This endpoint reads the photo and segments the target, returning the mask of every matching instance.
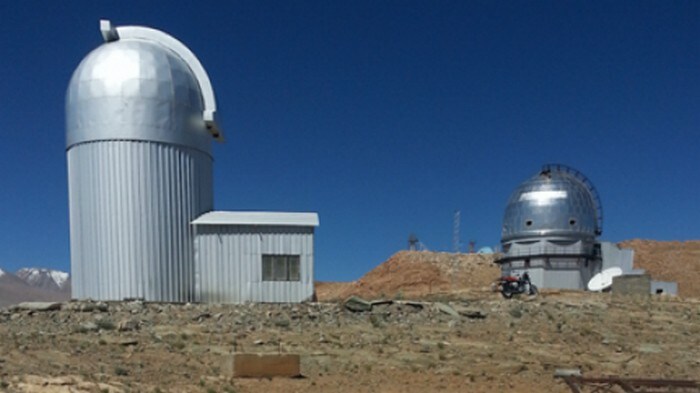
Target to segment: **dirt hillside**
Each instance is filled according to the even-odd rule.
[[[492,254],[457,254],[449,253],[400,251],[356,281],[349,283],[319,283],[316,288],[319,300],[342,299],[352,295],[368,298],[388,297],[392,298],[401,297],[412,298],[446,294],[457,294],[470,291],[487,289],[493,280],[499,276],[499,270],[493,262],[496,257]]]
[[[320,282],[316,284],[317,297],[321,301],[344,299],[351,295],[355,295],[369,299],[387,297],[421,298],[448,294],[455,295],[485,290],[500,273],[493,261],[497,256],[493,254],[455,254],[449,253],[400,251],[355,282]],[[633,249],[635,253],[635,267],[647,270],[653,279],[678,282],[680,296],[700,298],[700,240],[680,242],[674,241],[668,242],[636,239],[619,243],[620,247]]]
[[[680,296],[700,298],[700,240],[680,242],[676,241],[659,241],[635,239],[622,242],[618,245],[624,248],[630,248],[635,251],[634,266],[647,270],[654,279],[678,282]]]

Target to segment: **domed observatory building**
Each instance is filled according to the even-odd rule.
[[[211,141],[224,139],[216,119],[216,103],[212,87],[206,72],[194,54],[178,40],[158,30],[137,26],[113,27],[109,21],[100,21],[101,31],[105,42],[86,56],[72,75],[66,98],[66,142],[68,167],[72,279],[73,299],[118,300],[133,298],[162,302],[215,302],[219,303],[268,302],[299,302],[313,298],[314,229],[320,224],[316,213],[276,212],[213,212],[212,162]]]
[[[73,73],[66,95],[66,141],[68,170],[73,298],[107,300],[139,298],[151,301],[186,302],[194,299],[194,261],[192,220],[213,209],[211,140],[223,138],[216,121],[216,105],[212,87],[204,69],[192,52],[178,40],[158,30],[137,26],[113,27],[109,21],[100,21],[100,27],[105,43],[88,54]]]
[[[504,275],[522,275],[525,271],[529,273],[532,283],[542,288],[584,289],[592,276],[601,270],[602,260],[597,238],[602,232],[602,209],[600,199],[596,190],[590,181],[582,173],[563,165],[545,165],[540,172],[517,187],[508,200],[503,222],[501,243],[504,256],[495,262],[499,264]]]

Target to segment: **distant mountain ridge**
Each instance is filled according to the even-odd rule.
[[[24,301],[63,301],[70,300],[71,294],[71,282],[69,273],[56,270],[40,268],[23,268],[18,270],[15,274],[10,273],[4,270],[0,269],[0,307],[4,307]]]
[[[56,270],[39,268],[22,268],[15,273],[15,275],[24,281],[29,285],[33,287],[60,291],[70,284],[70,277],[68,273]]]

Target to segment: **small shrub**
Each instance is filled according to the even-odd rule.
[[[523,316],[523,312],[521,307],[515,306],[510,309],[509,312],[510,315],[515,318],[520,318]]]
[[[96,322],[97,327],[102,330],[114,330],[116,327],[114,323],[114,322],[109,319],[105,318],[104,318],[97,321]]]
[[[290,326],[290,321],[287,319],[282,318],[275,320],[274,324],[278,327],[287,328]]]
[[[173,348],[178,349],[176,350],[181,350],[185,348],[186,344],[185,343],[181,341],[178,341],[172,344]]]
[[[129,375],[129,374],[128,370],[122,367],[118,366],[116,367],[115,368],[115,375],[120,376],[125,376]]]
[[[224,387],[224,389],[223,389],[225,393],[236,393],[236,391],[234,387],[229,385],[229,386]]]
[[[369,319],[374,328],[379,328],[383,327],[383,324],[379,317],[375,314],[370,314]]]

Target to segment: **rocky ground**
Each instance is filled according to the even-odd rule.
[[[275,392],[494,392],[514,389],[529,392],[569,392],[565,386],[551,376],[556,368],[579,368],[587,375],[615,374],[628,376],[700,379],[700,300],[662,297],[628,298],[608,294],[554,293],[508,301],[489,291],[475,291],[450,298],[418,303],[402,301],[375,305],[367,311],[349,311],[343,303],[315,303],[295,305],[191,305],[73,302],[47,306],[45,310],[17,307],[0,311],[0,390],[11,392]],[[231,379],[232,352],[293,353],[301,354],[303,379]]]
[[[494,262],[496,254],[461,254],[438,252],[430,252],[400,251],[395,254],[359,279],[352,282],[321,282],[316,284],[316,290],[319,301],[343,300],[352,295],[356,295],[366,298],[396,297],[415,298],[438,297],[458,294],[475,290],[488,290],[492,282],[500,276],[500,270]]]
[[[318,303],[291,305],[183,305],[134,302],[110,303],[73,302],[15,306],[0,310],[0,392],[293,392],[493,392],[509,390],[527,392],[570,392],[553,374],[557,368],[579,369],[587,376],[612,375],[700,380],[700,269],[700,242],[654,242],[638,240],[622,244],[635,249],[637,266],[648,270],[654,278],[679,281],[681,297],[629,297],[571,291],[544,291],[538,297],[506,300],[488,289],[499,273],[490,256],[423,252],[399,252],[357,281],[345,283],[317,283]],[[232,379],[232,353],[300,353],[303,378]],[[368,299],[393,299],[380,303],[344,302],[352,294]]]

